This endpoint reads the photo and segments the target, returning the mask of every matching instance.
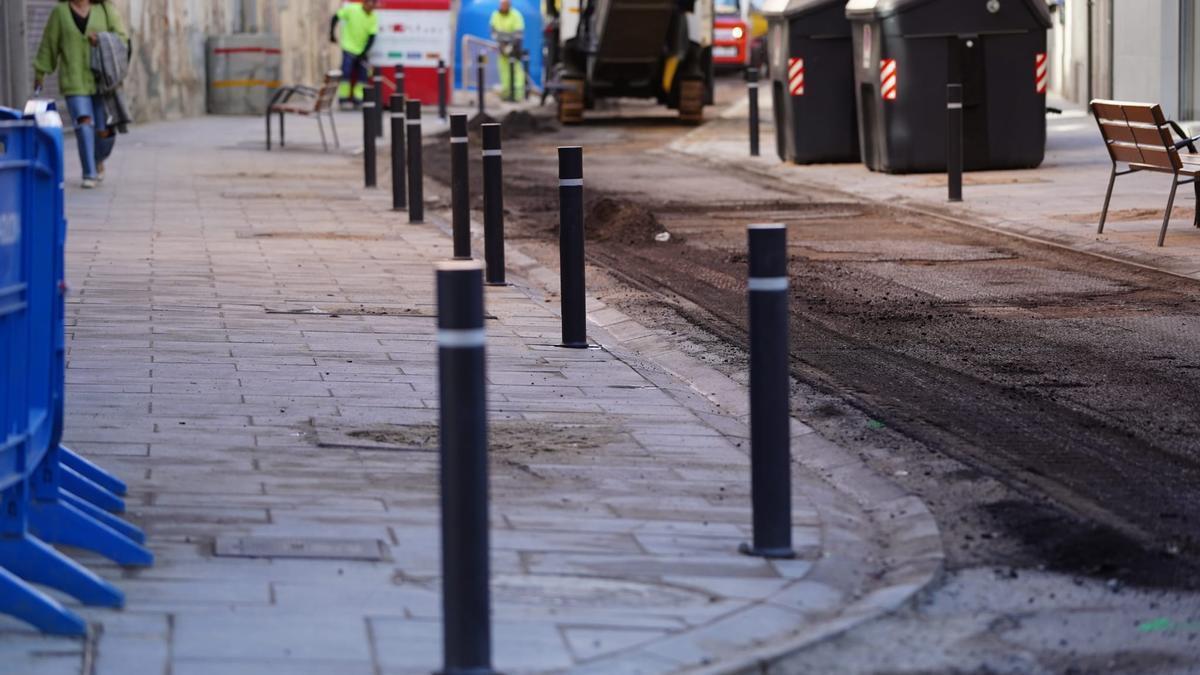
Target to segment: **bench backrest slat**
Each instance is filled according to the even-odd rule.
[[[1167,172],[1175,172],[1183,167],[1182,161],[1173,144],[1171,130],[1160,106],[1156,104],[1096,100],[1090,105],[1113,162],[1135,164]]]
[[[324,81],[319,91],[314,104],[314,112],[323,112],[329,109],[333,104],[340,81],[341,77],[341,72],[337,70],[331,70],[326,73]]]

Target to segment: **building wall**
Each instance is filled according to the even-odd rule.
[[[1177,116],[1179,109],[1179,25],[1180,9],[1178,0],[1123,0],[1114,5],[1114,24],[1122,28],[1114,32],[1113,51],[1113,79],[1114,97],[1123,100],[1159,102],[1168,116]]]
[[[278,33],[282,44],[282,79],[286,82],[318,83],[324,71],[341,64],[337,48],[328,43],[328,21],[341,0],[111,0],[129,27],[134,49],[131,70],[125,85],[125,92],[135,119],[142,121],[205,114],[205,44],[208,36],[245,31]],[[25,0],[28,4],[26,34],[29,49],[26,60],[31,62],[41,37],[47,8],[57,4],[54,0]],[[54,92],[52,80],[47,91]]]

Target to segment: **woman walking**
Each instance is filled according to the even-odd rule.
[[[119,14],[109,1],[103,0],[61,0],[49,17],[34,64],[36,89],[40,89],[46,75],[58,71],[60,88],[67,101],[68,109],[76,130],[76,139],[83,172],[82,188],[94,188],[103,177],[103,162],[108,152],[97,153],[97,134],[108,134],[107,115],[103,100],[97,93],[97,87],[91,66],[91,47],[98,43],[98,33],[109,32],[117,34],[128,45],[128,37]],[[112,143],[102,143],[103,147],[111,152]]]

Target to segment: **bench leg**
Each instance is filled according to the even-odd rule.
[[[1193,182],[1194,192],[1196,197],[1196,201],[1194,211],[1194,227],[1200,228],[1200,177],[1196,177]]]
[[[1098,229],[1096,234],[1102,234],[1103,232],[1114,186],[1117,175],[1117,168],[1115,163],[1114,163],[1110,177]]]
[[[335,146],[335,149],[340,149],[340,141],[338,137],[336,126],[335,117],[332,107],[329,111],[329,119],[330,123]]]
[[[268,152],[272,149],[271,136],[271,119],[272,113],[268,110],[265,116],[266,130],[266,148]]]
[[[316,117],[322,142],[324,152],[328,152],[328,146],[324,129],[323,121],[320,114],[317,114]]]
[[[285,117],[284,113],[280,112],[279,115],[280,144],[281,148],[285,147]]]
[[[1165,236],[1173,208],[1173,205],[1179,183],[1177,179],[1173,179],[1172,187],[1167,205],[1163,223],[1158,240],[1158,246],[1163,247]]]

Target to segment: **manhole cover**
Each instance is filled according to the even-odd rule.
[[[385,545],[380,539],[316,539],[257,537],[217,537],[214,548],[215,556],[222,557],[323,559],[381,561],[389,559]]]
[[[529,454],[581,451],[600,448],[618,440],[618,432],[608,426],[594,425],[564,425],[522,421],[494,421],[489,423],[489,451],[496,453],[522,452]],[[405,425],[378,425],[352,428],[314,420],[315,436],[317,447],[336,448],[349,448],[401,452],[436,452],[439,448],[437,423],[421,423]]]
[[[298,239],[321,240],[359,240],[366,241],[396,240],[400,238],[394,235],[362,233],[318,231],[238,231],[236,237],[243,239]]]
[[[225,199],[254,200],[309,200],[330,201],[360,201],[360,196],[343,192],[321,192],[317,191],[303,192],[263,191],[259,192],[247,191],[227,191],[221,193],[221,197]]]
[[[338,317],[343,316],[379,316],[434,319],[438,315],[429,308],[409,307],[389,305],[360,305],[329,306],[263,307],[266,314],[304,315]],[[497,316],[490,314],[485,314],[485,320],[496,320]]]
[[[492,581],[492,592],[498,603],[525,605],[580,608],[595,607],[621,607],[626,609],[701,606],[709,604],[712,599],[706,594],[675,586],[582,576],[514,575],[497,575]]]

